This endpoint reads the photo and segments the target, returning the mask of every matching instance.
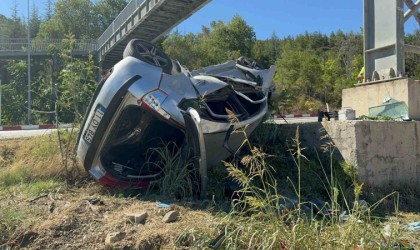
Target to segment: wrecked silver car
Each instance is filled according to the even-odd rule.
[[[237,129],[243,129],[248,135],[260,124],[267,112],[267,100],[272,88],[272,81],[275,69],[273,65],[268,69],[264,69],[255,61],[244,57],[222,64],[207,67],[191,73],[176,61],[171,59],[154,45],[142,40],[135,39],[129,42],[124,52],[124,58],[107,73],[97,87],[86,114],[79,135],[77,149],[77,156],[87,171],[102,184],[109,186],[134,186],[147,187],[151,181],[161,178],[164,166],[149,163],[158,160],[148,153],[150,149],[171,143],[176,150],[188,147],[196,159],[203,185],[205,185],[207,169],[221,162],[236,152],[244,141],[244,133],[231,133]]]

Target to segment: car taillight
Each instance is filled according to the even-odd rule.
[[[103,177],[99,179],[99,182],[103,185],[111,187],[140,187],[145,188],[149,186],[150,182],[148,181],[140,181],[142,180],[134,181],[126,181],[117,179],[108,173],[106,173]]]

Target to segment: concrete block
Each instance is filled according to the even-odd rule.
[[[375,121],[336,121],[332,122],[313,123],[303,124],[293,124],[279,125],[280,133],[282,140],[294,138],[296,126],[300,126],[301,146],[310,149],[314,148],[318,149],[326,142],[321,137],[327,134],[331,141],[335,144],[337,153],[333,156],[339,160],[343,160],[356,167],[360,181],[370,186],[377,187],[381,187],[388,184],[395,185],[400,184],[411,185],[417,187],[420,185],[420,122]],[[306,155],[307,151],[303,153],[309,158],[313,157]]]
[[[396,100],[405,102],[408,106],[409,116],[411,119],[420,120],[420,97],[420,81],[409,78],[405,79],[391,80],[362,85],[347,89],[343,89],[342,94],[342,107],[351,108],[356,111],[356,117],[359,117],[363,115],[369,115],[369,108],[383,104],[383,100],[387,97],[390,97]]]
[[[137,224],[144,223],[144,222],[148,216],[148,213],[146,212],[142,212],[140,213],[126,214],[126,216],[127,220],[133,223]]]

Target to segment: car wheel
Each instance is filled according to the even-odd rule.
[[[142,61],[155,66],[162,68],[164,72],[169,74],[172,69],[172,60],[160,49],[156,46],[146,41],[138,39],[132,39],[127,45],[125,49],[123,54],[123,58],[130,56],[134,57]]]

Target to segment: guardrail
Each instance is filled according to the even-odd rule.
[[[28,40],[24,38],[11,38],[9,39],[0,39],[0,55],[3,51],[4,53],[17,52],[28,52]],[[55,46],[60,47],[66,39],[34,39],[30,41],[30,48],[31,52],[43,52],[47,53],[51,46]],[[76,39],[72,45],[74,52],[96,52],[98,47],[96,40],[90,40],[92,39],[86,40]]]

